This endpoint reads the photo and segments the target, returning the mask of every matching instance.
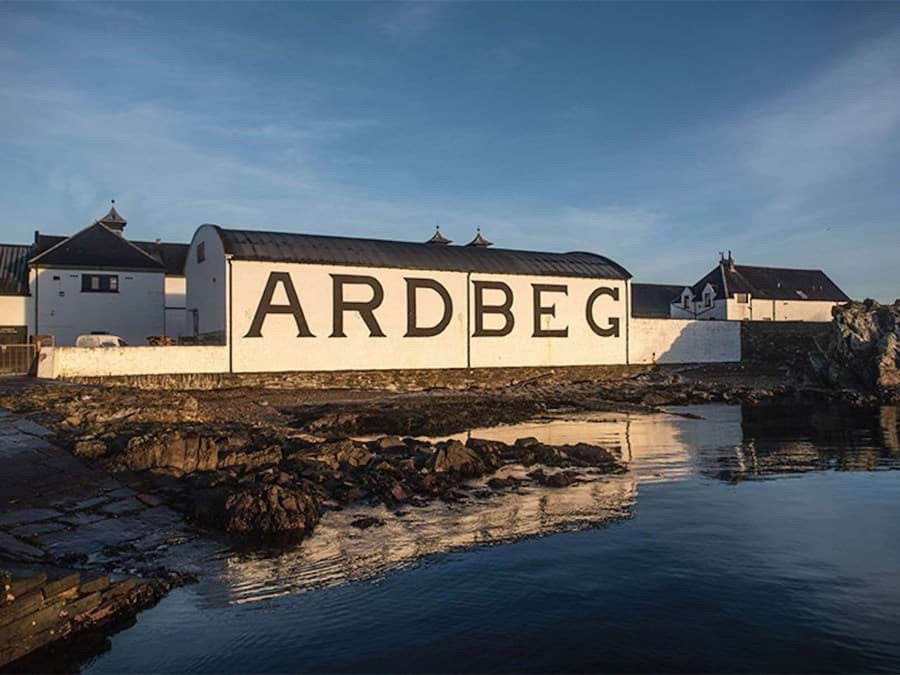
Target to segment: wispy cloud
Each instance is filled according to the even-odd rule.
[[[392,5],[392,9],[381,25],[382,31],[392,39],[399,42],[410,42],[417,39],[426,33],[436,28],[445,9],[444,3],[434,0],[418,0],[411,2],[399,2]]]
[[[841,58],[810,82],[752,111],[735,128],[735,143],[748,170],[770,185],[783,205],[796,205],[808,198],[811,191],[865,169],[886,142],[897,142],[900,129],[900,31],[895,30]]]

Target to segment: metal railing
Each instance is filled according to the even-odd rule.
[[[0,344],[0,374],[33,374],[36,366],[37,346],[34,344]]]

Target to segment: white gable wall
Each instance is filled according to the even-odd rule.
[[[186,278],[182,276],[165,276],[165,334],[174,339],[187,335],[188,325],[186,319],[185,305],[186,301]]]
[[[165,276],[163,271],[147,272],[94,269],[39,268],[32,271],[32,295],[35,303],[34,334],[52,335],[56,345],[74,345],[77,336],[97,331],[104,331],[119,336],[131,345],[145,345],[147,337],[163,335],[164,329]],[[81,292],[83,274],[118,275],[118,292]]]
[[[227,330],[226,315],[227,262],[222,242],[215,227],[208,224],[200,227],[194,235],[185,265],[185,276],[189,281],[186,288],[185,335],[195,335],[195,329],[199,336],[221,337],[223,341]],[[205,249],[205,258],[202,262],[198,261],[198,248],[202,242]]]

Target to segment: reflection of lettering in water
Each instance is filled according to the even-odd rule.
[[[480,429],[439,439],[477,437],[510,443],[528,436],[556,446],[584,442],[604,446],[619,453],[629,470],[621,475],[599,475],[586,469],[579,484],[560,489],[529,486],[512,493],[481,490],[485,481],[472,481],[470,492],[482,494],[454,504],[435,502],[423,508],[407,508],[398,516],[384,508],[360,507],[326,514],[312,536],[295,549],[273,557],[234,555],[223,561],[228,602],[245,602],[368,578],[412,564],[428,555],[569,530],[596,528],[631,516],[642,486],[684,480],[699,475],[733,482],[806,471],[899,468],[896,408],[872,411],[868,425],[860,424],[863,433],[852,446],[815,440],[815,420],[789,418],[793,426],[790,436],[748,424],[739,405],[719,405],[670,409],[674,413],[689,412],[702,414],[702,419],[692,419],[673,414],[632,415],[616,413],[553,417],[522,424]],[[383,526],[360,531],[349,524],[361,516],[373,516],[384,520]],[[530,469],[507,466],[498,474],[523,476]]]

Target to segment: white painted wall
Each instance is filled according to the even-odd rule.
[[[165,281],[165,335],[175,339],[187,334],[188,325],[186,319],[186,278],[179,276],[166,276]]]
[[[801,301],[775,301],[775,308],[776,320],[781,321],[823,321],[828,322],[832,321],[832,308],[837,305],[842,303],[819,301]]]
[[[667,319],[631,319],[629,346],[629,359],[631,363],[689,363],[738,362],[741,358],[740,322]]]
[[[0,326],[27,326],[31,335],[30,325],[33,313],[31,302],[31,296],[0,295]]]
[[[513,331],[506,337],[471,337],[471,367],[622,364],[626,362],[626,325],[627,321],[626,292],[630,292],[629,283],[619,280],[472,274],[472,282],[479,280],[502,281],[512,289],[514,296],[512,310],[515,320]],[[555,316],[545,315],[541,317],[542,329],[568,329],[568,337],[533,337],[535,316],[532,284],[565,285],[568,293],[543,293],[542,305],[555,307]],[[618,291],[618,301],[607,295],[597,298],[593,306],[595,322],[602,328],[608,327],[610,318],[619,319],[619,337],[601,337],[592,330],[586,319],[587,299],[597,287],[608,287]],[[475,308],[473,299],[470,309],[470,326],[475,327]],[[502,300],[502,295],[484,296],[493,303]],[[502,317],[492,317],[496,326],[502,325]]]
[[[190,373],[219,373],[227,371],[227,346],[208,346],[132,347],[119,348],[94,348],[58,347],[42,348],[38,365],[38,377],[55,379],[68,377]]]
[[[227,329],[226,316],[227,263],[222,242],[215,227],[211,225],[203,225],[195,232],[185,265],[185,276],[188,281],[186,290],[185,335],[194,335],[194,320],[191,314],[196,310],[198,335],[220,334],[224,337]],[[205,259],[202,263],[198,261],[197,249],[202,241],[205,245]]]
[[[699,320],[714,319],[718,320],[793,321],[821,321],[830,322],[832,318],[831,311],[834,306],[842,303],[819,301],[799,300],[793,301],[773,300],[750,297],[748,303],[740,303],[733,297],[726,300],[717,299],[712,309],[703,307],[702,298],[692,305],[689,311],[678,305],[672,305],[670,313],[672,318],[685,319],[695,318]]]
[[[104,331],[120,336],[132,345],[146,344],[146,337],[163,335],[164,326],[164,288],[165,278],[163,272],[131,272],[111,270],[96,270],[41,268],[33,271],[32,294],[36,307],[35,334],[53,335],[56,345],[73,345],[78,335],[99,331]],[[117,274],[119,291],[114,293],[81,292],[82,274]]]
[[[233,368],[235,372],[418,368],[466,367],[466,273],[428,272],[394,269],[270,263],[234,260],[232,264],[233,339]],[[333,330],[333,282],[331,274],[365,275],[377,278],[384,290],[384,301],[374,314],[385,337],[370,337],[369,329],[357,313],[348,311],[344,316],[344,337],[330,337]],[[435,279],[446,288],[452,299],[452,314],[449,326],[435,337],[404,337],[407,327],[406,277]],[[267,316],[262,328],[262,337],[246,337],[269,276],[272,271],[289,273],[313,337],[300,338],[294,317],[285,314]],[[434,291],[420,290],[417,302],[420,326],[433,326],[442,317],[443,305]],[[344,296],[349,301],[365,301],[372,298],[369,286],[346,285]],[[283,285],[278,284],[272,303],[284,304],[288,301]]]
[[[626,363],[627,281],[475,274],[377,268],[272,263],[234,260],[231,265],[233,316],[232,338],[233,370],[239,372],[369,369],[432,368],[512,366],[602,364]],[[358,312],[345,312],[345,337],[333,337],[333,274],[360,275],[376,278],[383,288],[385,298],[374,314],[385,337],[373,337]],[[447,290],[452,302],[451,322],[439,335],[428,337],[407,337],[407,278],[435,279]],[[506,336],[475,336],[475,286],[477,282],[503,282],[513,291],[513,330]],[[269,314],[264,322],[261,337],[247,336],[271,272],[288,272],[313,337],[299,337],[295,318],[288,314]],[[568,337],[534,337],[534,284],[565,286],[568,293],[544,292],[541,302],[546,307],[554,307],[555,316],[542,315],[542,329],[569,329]],[[434,326],[443,314],[443,303],[433,290],[419,289],[417,297],[418,326]],[[592,331],[586,319],[587,297],[598,287],[616,288],[618,300],[602,295],[593,304],[595,322],[602,328],[609,327],[611,317],[619,320],[619,335],[603,338]],[[352,302],[372,299],[370,286],[352,284],[345,286],[345,298]],[[503,291],[484,290],[485,306],[503,303]],[[503,327],[504,317],[487,313],[483,327],[488,330]],[[280,305],[288,303],[284,286],[279,284],[271,302]]]

